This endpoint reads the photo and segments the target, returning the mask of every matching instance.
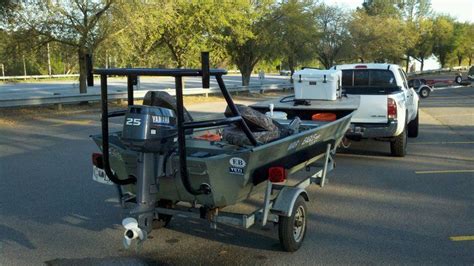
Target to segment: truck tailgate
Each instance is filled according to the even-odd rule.
[[[387,112],[387,95],[360,95],[360,104],[358,109],[355,113],[351,121],[353,123],[388,123]]]

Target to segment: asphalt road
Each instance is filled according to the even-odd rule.
[[[86,113],[73,113],[66,116],[22,118],[15,124],[1,125],[0,133],[0,265],[25,265],[30,264],[71,265],[97,264],[104,265],[194,264],[297,265],[332,264],[459,264],[473,265],[474,261],[474,143],[474,88],[458,88],[436,91],[421,103],[420,137],[409,140],[408,155],[404,158],[389,157],[389,143],[373,142],[353,143],[349,149],[340,152],[336,157],[337,167],[330,175],[329,184],[322,189],[315,186],[310,188],[309,225],[304,244],[300,250],[291,254],[280,251],[276,227],[256,228],[248,231],[228,226],[219,226],[216,231],[210,229],[205,221],[174,218],[169,228],[154,231],[140,252],[122,248],[121,211],[117,203],[115,188],[95,183],[91,180],[90,154],[98,149],[87,136],[100,132],[98,112]],[[221,112],[219,104],[199,104],[190,109],[202,112]],[[456,242],[449,238],[460,237]]]
[[[52,81],[30,82],[8,83],[0,83],[0,99],[13,98],[18,98],[34,96],[50,96],[54,94],[59,94],[63,95],[70,94],[79,93],[79,84],[77,80],[73,81],[51,80]],[[140,82],[140,87],[136,90],[145,90],[174,88],[174,79],[171,77],[141,77]],[[267,75],[263,81],[259,80],[258,75],[253,75],[250,80],[250,85],[269,84],[274,84],[288,82],[289,76]],[[109,91],[126,91],[127,81],[125,78],[110,78],[108,81]],[[233,75],[225,75],[224,79],[226,86],[230,87],[241,86],[242,83],[240,75],[231,74]],[[202,88],[202,83],[201,78],[193,77],[184,77],[184,84],[185,88]],[[100,93],[100,80],[96,79],[93,87],[88,87],[88,92],[95,93]],[[215,78],[211,77],[211,87],[218,87]]]

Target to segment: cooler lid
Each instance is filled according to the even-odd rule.
[[[307,69],[301,69],[303,70],[296,71],[293,76],[293,79],[299,79],[299,77],[304,78],[312,78],[317,79],[324,78],[325,75],[327,79],[331,79],[329,80],[341,78],[342,74],[342,70],[327,70]]]

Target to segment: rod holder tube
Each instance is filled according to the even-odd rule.
[[[185,139],[184,115],[183,94],[183,83],[182,76],[175,76],[176,101],[177,103],[178,139],[178,147],[180,167],[180,174],[182,182],[185,188],[189,193],[193,195],[197,195],[204,194],[204,192],[198,189],[194,189],[191,184],[188,173],[187,168],[186,140]]]
[[[134,92],[133,81],[135,77],[136,76],[130,75],[128,75],[127,78],[127,96],[128,104],[129,106],[134,104]]]
[[[233,101],[230,95],[225,86],[225,84],[223,80],[222,75],[216,75],[216,79],[218,83],[222,93],[234,117],[241,117],[241,115]],[[242,119],[239,122],[239,123],[246,136],[249,140],[250,142],[253,146],[257,146],[259,144],[258,143],[253,135],[246,122]]]
[[[136,182],[136,178],[128,178],[123,180],[118,178],[112,171],[110,167],[109,156],[109,140],[108,117],[108,109],[107,86],[107,77],[104,73],[101,76],[101,101],[102,117],[101,121],[102,129],[102,146],[103,158],[104,170],[109,179],[113,182],[118,185],[124,185],[131,184]]]

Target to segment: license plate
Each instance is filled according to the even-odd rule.
[[[110,185],[114,185],[114,183],[109,179],[104,170],[97,167],[93,165],[93,172],[92,179],[97,182],[104,184]]]

